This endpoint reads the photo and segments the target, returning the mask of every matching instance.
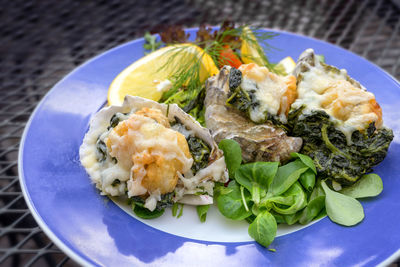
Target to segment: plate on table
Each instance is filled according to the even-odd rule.
[[[102,196],[91,182],[79,160],[79,148],[88,127],[91,116],[106,104],[108,87],[114,78],[125,68],[144,55],[142,38],[114,48],[83,64],[54,86],[37,107],[27,125],[21,142],[19,158],[20,181],[25,198],[32,213],[42,229],[63,251],[80,264],[113,266],[136,265],[222,265],[237,266],[284,265],[288,266],[321,265],[334,265],[338,266],[387,264],[400,256],[400,200],[400,89],[400,85],[395,79],[375,65],[352,53],[336,46],[314,39],[290,33],[270,30],[280,34],[269,41],[270,45],[279,49],[267,53],[270,60],[275,63],[287,56],[297,59],[301,52],[308,48],[313,48],[317,54],[323,54],[328,64],[347,69],[348,73],[375,94],[377,101],[382,106],[385,125],[393,129],[395,136],[386,158],[374,171],[382,177],[385,189],[378,197],[361,201],[366,215],[364,220],[355,227],[346,227],[338,225],[325,218],[304,227],[288,227],[279,229],[278,236],[271,245],[277,251],[273,252],[251,240],[247,233],[246,222],[231,222],[220,215],[215,207],[211,209],[205,223],[199,223],[195,209],[185,206],[182,218],[172,217],[170,210],[166,210],[163,216],[151,221],[140,220],[134,217],[125,204],[111,201],[108,197]],[[196,29],[189,29],[190,33],[194,36]]]

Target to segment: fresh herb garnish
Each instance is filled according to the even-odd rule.
[[[168,78],[172,83],[172,87],[168,91],[163,93],[160,102],[167,103],[175,103],[204,124],[204,109],[203,104],[205,95],[203,83],[208,76],[217,73],[203,73],[211,70],[201,71],[205,60],[210,59],[215,66],[220,66],[226,64],[233,64],[234,61],[240,65],[242,56],[240,50],[243,41],[256,48],[262,60],[262,64],[274,72],[278,72],[266,57],[262,47],[271,48],[266,42],[277,34],[254,29],[251,31],[249,27],[245,25],[237,27],[231,21],[225,21],[217,31],[203,25],[200,26],[194,42],[188,43],[189,34],[186,33],[181,26],[171,26],[159,34],[165,45],[171,45],[182,44],[166,52],[165,56],[168,56],[169,60],[155,71],[160,71],[164,69],[175,69],[174,73]],[[146,44],[146,49],[150,50],[160,48],[160,44],[155,42],[155,36],[148,34],[145,36]],[[184,55],[184,58],[178,62],[174,59],[178,56]],[[196,49],[192,44],[196,45],[202,49]],[[246,55],[247,59],[252,55]]]
[[[210,206],[211,205],[201,205],[196,207],[198,216],[201,222],[205,222],[206,220],[207,213]]]
[[[240,147],[234,140],[222,140],[218,146],[224,151],[225,162],[232,180],[227,187],[221,184],[216,185],[214,193],[219,211],[226,217],[235,220],[245,220],[249,222],[249,235],[266,248],[275,239],[277,224],[282,223],[290,225],[295,223],[306,224],[327,214],[331,220],[339,224],[349,226],[357,224],[365,217],[362,206],[355,198],[344,195],[347,194],[356,197],[362,197],[375,196],[382,191],[382,182],[376,174],[365,175],[357,184],[358,187],[349,187],[342,190],[344,194],[331,190],[325,180],[321,180],[316,174],[316,169],[311,158],[299,153],[292,153],[292,161],[280,167],[278,162],[258,162],[246,164],[241,164],[241,152]]]
[[[144,53],[147,54],[148,54],[158,49],[162,44],[162,42],[157,42],[156,39],[157,39],[156,35],[152,35],[148,32],[146,32],[144,36],[145,44],[142,46],[149,51]]]

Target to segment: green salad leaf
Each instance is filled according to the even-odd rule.
[[[308,169],[308,170],[301,174],[299,180],[302,185],[308,192],[312,192],[313,189],[316,181],[316,175],[313,171],[312,169]]]
[[[299,158],[303,163],[305,165],[311,169],[316,175],[317,173],[317,171],[315,165],[313,161],[309,156],[302,154],[294,152],[293,152],[290,154],[292,158]]]
[[[217,198],[217,205],[220,212],[226,217],[233,220],[242,220],[251,215],[252,214],[250,210],[246,210],[245,206],[243,202],[240,187],[235,181],[231,181],[227,188],[228,190],[224,189],[219,191]],[[247,190],[244,192],[246,204],[249,206],[250,195]],[[223,186],[224,185],[218,185]]]
[[[200,205],[196,207],[198,216],[201,222],[205,222],[206,220],[207,213],[210,206],[211,205]]]
[[[299,223],[305,225],[303,224],[307,224],[317,217],[320,212],[325,208],[325,193],[320,183],[318,183],[318,184],[313,190],[311,194],[307,205],[301,212],[300,218],[299,219]]]
[[[282,194],[283,199],[288,199],[289,201],[285,203],[281,203],[273,201],[273,199],[269,200],[272,202],[272,209],[276,212],[285,215],[295,214],[298,211],[304,208],[307,204],[307,197],[303,190],[301,186],[298,182],[295,182],[289,189]],[[290,205],[285,204],[290,202]]]
[[[275,238],[277,230],[277,224],[273,215],[267,211],[265,211],[259,214],[258,214],[254,221],[249,225],[248,231],[249,235],[253,238],[259,243],[265,247],[269,246]]]
[[[383,184],[381,178],[376,174],[370,173],[372,174],[368,174],[364,175],[354,184],[341,190],[340,193],[354,198],[358,198],[373,197],[378,195],[382,192],[383,188]]]
[[[323,180],[321,184],[324,191],[326,195],[325,202],[326,210],[327,214],[331,220],[339,224],[346,226],[351,226],[356,224],[362,221],[364,217],[364,213],[362,205],[356,199],[331,190],[326,184]]]
[[[224,156],[226,165],[229,172],[229,177],[234,178],[235,173],[238,168],[240,167],[242,160],[241,150],[240,146],[236,141],[229,139],[223,139],[218,145],[220,149],[224,152]]]
[[[252,201],[258,204],[261,197],[265,195],[268,188],[277,172],[279,164],[278,162],[256,162],[254,163],[245,164],[239,167],[235,173],[235,178],[238,183],[246,188],[250,192],[252,197]]]
[[[271,195],[277,196],[281,194],[287,190],[299,179],[300,175],[310,168],[304,164],[300,159],[298,159],[278,168],[276,175],[272,182],[268,193],[273,194]]]

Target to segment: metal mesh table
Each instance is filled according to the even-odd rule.
[[[73,266],[77,265],[58,249],[36,224],[24,201],[18,181],[17,160],[20,138],[27,121],[38,102],[55,83],[80,64],[94,56],[124,42],[140,37],[147,31],[158,31],[167,25],[178,24],[188,27],[198,26],[202,21],[215,26],[227,18],[240,23],[248,23],[258,26],[295,32],[327,41],[348,49],[376,63],[395,77],[400,79],[400,16],[399,1],[379,0],[321,0],[263,1],[259,0],[215,1],[180,0],[162,1],[35,1],[25,0],[5,1],[1,2],[0,17],[0,158],[0,266]]]

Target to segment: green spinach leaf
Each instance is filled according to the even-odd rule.
[[[201,205],[196,207],[198,216],[201,222],[205,222],[206,220],[207,213],[210,206],[211,205]]]
[[[325,181],[322,181],[321,184],[324,190],[326,195],[325,202],[326,210],[327,214],[331,220],[339,224],[346,226],[351,226],[356,224],[362,221],[364,217],[364,213],[363,208],[359,201],[353,198],[339,193],[332,190],[326,185]]]
[[[265,211],[259,214],[258,214],[254,221],[249,225],[248,231],[249,235],[257,242],[265,247],[269,246],[275,238],[277,229],[277,224],[275,219],[273,215],[267,211]]]
[[[217,198],[216,199],[218,208],[221,213],[226,217],[235,220],[241,220],[253,214],[250,210],[246,210],[242,200],[242,196],[241,194],[240,187],[235,181],[231,181],[228,186],[229,191],[227,190],[221,190]],[[249,200],[250,196],[248,191],[244,189],[245,200],[247,201],[247,205],[249,206]]]
[[[381,179],[377,174],[371,173],[372,174],[367,174],[362,176],[356,183],[351,186],[344,188],[339,192],[343,194],[354,198],[360,198],[377,196],[378,195],[382,192],[383,188],[383,184]]]
[[[242,161],[242,157],[240,145],[235,141],[230,139],[224,139],[219,143],[219,147],[224,153],[224,157],[227,168],[229,173],[229,177],[234,178],[235,173],[238,168],[239,168]]]

